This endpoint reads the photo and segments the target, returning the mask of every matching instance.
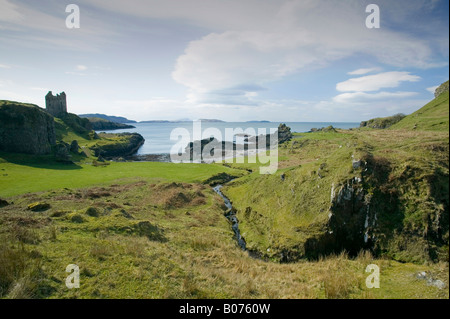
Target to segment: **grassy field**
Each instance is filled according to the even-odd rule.
[[[51,157],[37,157],[20,154],[9,154],[0,152],[0,197],[4,198],[20,194],[66,188],[80,188],[95,185],[106,185],[112,182],[122,184],[136,180],[156,180],[180,182],[200,182],[216,174],[223,172],[240,177],[244,171],[230,168],[221,165],[181,164],[150,162],[137,162],[133,163],[117,162],[112,162],[108,165],[94,166],[91,159],[89,163],[65,164],[54,162]]]
[[[303,261],[287,264],[268,262],[251,257],[239,248],[224,213],[223,201],[208,187],[200,184],[139,181],[120,185],[116,184],[80,189],[67,189],[16,196],[10,199],[14,203],[0,209],[0,238],[4,244],[0,245],[0,296],[6,298],[237,298],[448,298],[448,291],[427,285],[426,281],[416,278],[417,273],[424,271],[434,278],[448,283],[448,265],[444,263],[424,265],[404,264],[382,259],[375,260],[369,253],[362,253],[356,258],[348,258],[346,254],[324,258],[317,261]],[[370,263],[380,266],[380,289],[368,289],[365,284],[366,276],[365,269]],[[80,269],[80,288],[70,290],[65,286],[66,266],[75,263]],[[34,211],[28,209],[36,202],[43,204]]]

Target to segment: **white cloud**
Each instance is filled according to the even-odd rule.
[[[46,92],[51,91],[47,88],[37,87],[31,87],[30,89],[34,91],[38,91],[44,93],[48,93]]]
[[[77,70],[81,71],[85,71],[89,68],[87,66],[83,65],[77,65],[76,68]]]
[[[82,14],[83,27],[78,29],[74,32],[66,27],[65,20],[68,14],[65,11],[65,4],[54,1],[36,2],[15,0],[0,0],[0,30],[2,30],[2,37],[0,37],[0,41],[8,45],[19,45],[32,48],[41,47],[49,48],[49,46],[67,49],[94,51],[102,44],[112,42],[112,36],[117,36],[118,34],[114,32],[110,25],[106,25],[102,20],[91,14]]]
[[[7,0],[0,0],[0,9],[1,7],[0,14],[0,21],[6,22],[10,22],[15,21],[13,22],[22,21],[23,17],[19,10],[18,6],[12,3]]]
[[[8,65],[0,64],[0,68],[8,69],[12,68]]]
[[[337,91],[344,92],[349,92],[353,91],[360,92],[377,91],[383,88],[395,88],[399,86],[401,82],[415,82],[420,81],[421,77],[409,74],[411,72],[399,72],[396,71],[392,72],[379,73],[379,74],[350,79],[346,81],[338,83],[336,86]]]
[[[439,86],[432,86],[434,87],[430,87],[426,89],[428,91],[434,95],[436,90]]]
[[[358,69],[354,71],[346,73],[349,75],[362,75],[374,72],[380,71],[380,68],[376,67],[377,68],[366,68]]]
[[[325,0],[319,1],[280,1],[279,7],[273,7],[274,1],[266,1],[272,5],[273,13],[264,19],[253,24],[237,25],[231,30],[212,33],[198,40],[191,42],[183,54],[177,60],[173,74],[174,80],[190,89],[191,96],[198,95],[201,101],[204,94],[212,91],[223,90],[242,85],[263,85],[306,69],[324,67],[337,60],[359,54],[369,55],[388,65],[399,66],[432,67],[431,50],[426,40],[412,37],[408,35],[392,31],[385,27],[372,33],[364,26],[365,6],[359,1],[349,1],[341,2]],[[400,79],[395,78],[400,74],[388,73],[384,77],[389,81],[389,75],[393,76],[396,83],[403,81],[415,81],[420,78],[407,74],[401,74]],[[397,87],[393,83],[386,85],[380,83],[374,87],[362,90],[377,90],[383,87]],[[347,91],[346,85],[356,87],[350,90],[360,91],[353,82],[342,84],[343,90]],[[245,91],[236,96],[244,101],[249,96]],[[356,70],[360,75],[377,69]],[[336,17],[345,17],[345,19],[336,19]]]
[[[338,95],[333,98],[333,101],[339,103],[361,103],[374,101],[381,100],[402,99],[415,96],[419,93],[415,92],[383,92],[373,93],[357,92],[352,93],[345,93]]]

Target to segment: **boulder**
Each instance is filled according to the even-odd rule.
[[[62,141],[58,142],[55,148],[55,157],[57,161],[64,162],[71,162],[71,157],[70,152],[71,146],[68,144]]]
[[[77,154],[79,154],[79,150],[80,148],[78,143],[77,140],[73,140],[71,143],[70,148],[70,152]]]
[[[0,198],[0,208],[10,205],[9,204],[7,201]]]

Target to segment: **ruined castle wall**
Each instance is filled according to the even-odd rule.
[[[55,117],[59,117],[65,115],[63,114],[67,114],[67,108],[66,95],[63,91],[62,93],[55,96],[54,97],[51,91],[47,94],[46,99],[46,108],[47,112]]]

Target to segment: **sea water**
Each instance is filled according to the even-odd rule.
[[[140,134],[144,137],[145,141],[144,145],[138,150],[138,155],[155,154],[161,154],[170,153],[172,148],[177,142],[177,140],[171,140],[171,134],[174,129],[183,128],[189,131],[192,137],[193,127],[193,122],[170,122],[168,123],[131,123],[136,127],[132,129],[108,131],[110,133],[135,132]],[[257,133],[259,129],[266,129],[266,133],[270,135],[270,128],[276,129],[280,123],[276,122],[223,122],[202,122],[201,127],[202,131],[211,128],[215,128],[221,131],[223,137],[222,140],[233,142],[233,140],[227,140],[225,134],[225,129],[234,129],[241,128],[245,130],[252,127]],[[290,127],[292,132],[296,132],[301,133],[308,132],[313,128],[318,128],[327,127],[331,125],[336,128],[347,129],[359,127],[359,123],[329,122],[286,122],[285,124]],[[239,137],[234,140],[239,143]],[[203,138],[209,138],[209,136],[203,136]]]

